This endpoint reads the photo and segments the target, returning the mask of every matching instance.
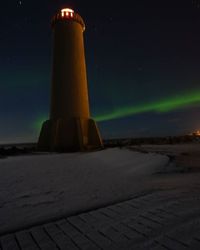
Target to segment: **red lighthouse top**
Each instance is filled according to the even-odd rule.
[[[78,22],[83,28],[83,32],[85,29],[85,24],[82,18],[79,14],[75,13],[74,10],[73,10],[69,8],[65,8],[61,10],[53,17],[52,23],[53,27],[57,21],[63,21],[70,20]]]

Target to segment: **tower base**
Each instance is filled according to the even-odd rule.
[[[39,138],[38,145],[38,150],[41,151],[70,152],[75,151],[85,151],[103,148],[103,144],[96,124],[94,120],[85,118],[73,118],[67,119],[48,120],[43,123]]]

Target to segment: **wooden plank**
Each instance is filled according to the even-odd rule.
[[[36,228],[32,228],[31,231],[30,231],[33,237],[39,246],[42,250],[49,250],[49,249],[53,250],[58,249],[56,245],[44,230],[42,227],[34,227]]]
[[[31,235],[30,232],[26,231],[23,231],[16,233],[16,237],[22,250],[38,250],[39,248],[36,244]]]
[[[94,229],[92,228],[86,223],[78,216],[76,216],[68,218],[68,221],[76,227],[92,241],[96,243],[95,244],[101,248],[105,249],[109,249],[111,247],[112,243],[112,241],[107,238],[100,233]]]
[[[73,243],[69,237],[64,234],[62,230],[53,223],[48,223],[50,224],[44,225],[44,227],[46,231],[59,248],[59,249],[68,250],[66,249],[74,250],[78,250],[78,247]]]
[[[66,220],[64,219],[59,221],[58,220],[57,224],[63,231],[66,235],[68,235],[75,244],[81,249],[92,249],[90,250],[100,249],[91,241],[83,234],[79,231],[72,225]]]
[[[13,235],[15,234],[11,235],[2,236],[0,239],[1,246],[3,250],[20,250],[19,246],[18,246],[15,236]]]

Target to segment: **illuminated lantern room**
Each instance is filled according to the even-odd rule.
[[[75,13],[75,11],[69,8],[64,8],[60,10],[59,11],[52,19],[52,25],[53,27],[58,20],[58,22],[63,21],[72,20],[80,24],[81,24],[81,25],[83,29],[84,32],[85,28],[85,24],[81,16],[77,13]]]
[[[64,9],[62,9],[61,12],[61,16],[64,17],[73,18],[74,16],[74,11],[72,9],[66,8]]]

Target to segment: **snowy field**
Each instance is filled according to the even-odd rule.
[[[162,169],[161,171],[166,173],[167,172],[186,172],[190,174],[199,173],[200,171],[200,144],[198,143],[190,143],[192,144],[188,144],[166,145],[149,145],[133,146],[130,148],[134,151],[140,152],[157,153],[163,155],[167,155],[172,157],[169,158],[173,159],[174,157],[173,163],[168,165],[167,168]]]
[[[136,146],[132,146],[133,149],[144,150],[150,152],[154,152],[163,154],[176,155],[181,155],[185,154],[200,155],[200,143],[192,143],[188,144],[183,144],[165,145],[146,145]]]
[[[167,167],[170,159],[166,156],[153,153],[144,154],[125,149],[108,149],[102,151],[90,153],[52,154],[28,156],[11,157],[0,160],[0,234],[36,224],[59,218],[65,215],[70,215],[79,212],[84,211],[120,201],[133,197],[144,192],[152,192],[153,190],[158,189],[159,181],[156,180],[160,177],[154,174],[161,171]]]

